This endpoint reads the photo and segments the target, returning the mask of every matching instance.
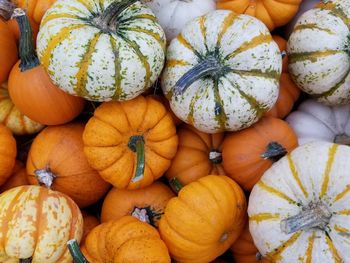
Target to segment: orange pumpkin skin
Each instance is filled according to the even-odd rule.
[[[0,84],[4,82],[7,79],[12,68],[18,59],[18,55],[17,46],[16,42],[12,33],[5,22],[4,21],[0,19],[0,59],[1,63],[0,70]]]
[[[224,137],[224,133],[210,134],[204,133],[187,124],[182,124],[178,129],[179,144],[177,152],[170,166],[165,175],[170,180],[176,178],[182,185],[186,185],[200,178],[209,174],[226,175],[222,166],[222,159],[221,155],[222,149],[222,145]]]
[[[48,127],[38,134],[32,144],[28,155],[27,166],[28,179],[31,184],[39,184],[37,177],[39,170],[52,181],[51,189],[62,192],[69,196],[82,208],[97,202],[109,189],[109,184],[102,179],[97,172],[90,167],[83,152],[82,134],[84,129],[84,124],[72,123],[64,125]],[[52,174],[56,177],[51,179]]]
[[[155,180],[162,176],[165,171],[169,168],[171,161],[177,152],[178,139],[175,126],[172,117],[163,104],[151,97],[138,96],[134,99],[128,101],[118,102],[107,102],[103,103],[95,110],[94,115],[88,122],[85,128],[83,136],[84,146],[84,151],[91,166],[98,171],[103,179],[109,182],[115,187],[119,189],[136,189],[145,187],[151,184]],[[144,154],[139,154],[135,145],[132,148],[133,143],[140,143],[138,150],[144,149]],[[144,162],[137,158],[142,155],[143,156]],[[144,164],[143,169],[141,164]]]
[[[16,19],[11,19],[7,21],[6,22],[8,26],[8,27],[13,34],[16,41],[17,42],[19,41],[20,37],[20,30],[17,22]],[[36,43],[36,41],[37,35],[39,31],[39,24],[38,24],[31,18],[29,18],[30,23],[33,35],[34,47]]]
[[[42,18],[47,10],[48,9],[52,6],[52,4],[56,2],[56,0],[12,0],[12,2],[16,4],[19,8],[25,9],[29,17],[33,19],[37,24],[41,23]]]
[[[299,97],[301,92],[300,90],[293,81],[290,76],[288,70],[288,57],[286,51],[286,47],[287,43],[286,40],[279,36],[275,35],[274,34],[273,39],[278,45],[283,57],[282,63],[283,63],[282,69],[282,73],[280,79],[280,85],[279,94],[278,98],[274,107],[265,114],[265,116],[280,118],[282,119],[288,115],[292,109],[294,104]]]
[[[12,134],[10,130],[2,124],[0,124],[0,186],[4,184],[9,177],[10,177],[15,164],[15,160],[17,153],[16,145],[16,141]]]
[[[287,24],[291,20],[297,12],[300,4],[303,0],[285,0],[281,1],[275,0],[268,1],[260,0],[217,0],[217,9],[228,9],[240,14],[245,14],[256,17],[264,23],[269,29],[271,31],[275,28]]]
[[[158,95],[148,95],[151,97],[159,101],[164,105],[171,115],[176,126],[180,125],[182,122],[173,112],[170,107],[169,99],[168,101],[164,96]]]
[[[100,221],[94,216],[89,214],[84,211],[82,211],[83,221],[83,236],[82,234],[81,244],[83,244],[84,243],[87,236],[91,231],[94,228],[100,224]]]
[[[107,195],[104,200],[101,213],[101,222],[106,222],[112,220],[117,220],[126,215],[131,215],[154,226],[157,226],[161,216],[164,212],[165,206],[171,198],[175,196],[171,189],[164,184],[159,182],[154,182],[153,184],[142,189],[130,190],[113,188]],[[141,212],[143,216],[139,216]]]
[[[225,252],[239,236],[246,222],[246,210],[247,206],[245,196],[241,188],[233,180],[226,176],[208,175],[183,187],[180,191],[177,197],[172,198],[168,203],[159,224],[159,229],[161,236],[168,248],[172,257],[176,262],[185,263],[209,262]]]
[[[235,133],[231,133],[227,135],[223,144],[223,165],[226,173],[238,183],[243,189],[250,191],[267,169],[271,167],[276,160],[297,147],[297,138],[291,127],[284,121],[276,118],[268,117],[264,117],[260,121],[249,128]],[[276,153],[274,150],[276,141],[281,147]]]
[[[122,262],[129,263],[134,263],[138,262],[147,263],[171,263],[167,248],[162,240],[160,239],[158,231],[147,223],[142,222],[135,218],[130,216],[126,216],[116,220],[107,222],[95,227],[88,235],[82,248],[82,251],[84,255],[90,263],[99,263],[103,262],[116,263]]]
[[[11,176],[8,179],[0,188],[0,193],[15,187],[25,185],[29,185],[29,182],[27,178],[28,174],[27,176],[26,167],[20,161],[16,160],[15,165],[12,172]]]

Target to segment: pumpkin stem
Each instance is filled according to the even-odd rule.
[[[73,240],[69,240],[67,243],[68,248],[72,256],[75,263],[89,263],[88,261],[82,253],[76,240],[74,238]]]
[[[267,145],[266,150],[261,156],[264,159],[269,159],[273,161],[274,162],[278,161],[281,158],[287,154],[287,150],[280,144],[277,142],[272,142]]]
[[[135,174],[131,181],[132,182],[134,183],[139,181],[143,178],[145,166],[145,149],[144,144],[145,144],[143,136],[131,136],[129,140],[128,145],[129,149],[136,153],[137,157],[136,169]]]
[[[223,66],[215,56],[210,56],[209,58],[205,59],[185,73],[176,83],[174,89],[174,94],[175,96],[183,94],[187,88],[197,80],[206,76],[215,77],[217,77],[221,75],[225,72],[230,69],[229,67],[225,66]]]
[[[183,186],[179,180],[175,177],[173,177],[173,178],[169,180],[169,183],[172,189],[175,193],[179,193],[179,192],[183,187]]]
[[[350,136],[349,136],[345,134],[339,134],[341,135],[337,135],[334,140],[334,143],[345,145],[346,145],[350,146]]]
[[[28,17],[22,9],[16,8],[13,13],[12,17],[14,17],[19,25],[20,30],[19,53],[21,61],[19,66],[20,66],[22,72],[37,67],[40,63],[35,51],[33,43],[33,39],[32,32]]]
[[[153,212],[153,211],[150,206],[146,207],[141,208],[135,207],[131,215],[136,218],[143,222],[147,223],[155,227],[156,227],[155,221],[157,221],[154,219],[159,219],[161,215],[160,213]]]
[[[320,200],[315,202],[311,201],[307,206],[303,207],[301,212],[298,214],[282,220],[280,224],[281,230],[286,234],[290,234],[296,232],[300,230],[306,230],[312,228],[316,228],[324,230],[329,222],[332,215],[327,206]]]
[[[19,259],[19,263],[31,263],[32,261],[32,257],[24,259]]]
[[[35,175],[40,185],[43,185],[48,188],[51,188],[52,185],[56,176],[51,170],[49,167],[47,167],[43,169],[36,169],[34,172]]]
[[[213,149],[209,152],[209,159],[212,163],[217,164],[223,163],[222,162],[222,153],[220,151]]]
[[[0,16],[5,20],[9,20],[11,17],[15,8],[15,5],[13,3],[6,0],[0,0]]]

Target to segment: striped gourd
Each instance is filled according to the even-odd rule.
[[[289,39],[287,51],[289,56],[289,72],[296,83],[302,90],[316,98],[320,101],[329,105],[335,105],[346,104],[350,102],[350,64],[349,60],[350,44],[350,0],[330,0],[323,1],[314,8],[304,13],[298,20]]]
[[[182,120],[194,126],[201,131],[209,133],[214,133],[227,130],[233,131],[245,128],[257,121],[262,115],[274,105],[278,95],[279,80],[281,72],[281,56],[278,48],[265,25],[255,18],[245,15],[238,15],[230,11],[222,10],[216,10],[198,18],[189,23],[175,39],[173,39],[168,49],[166,66],[162,78],[162,88],[170,102],[172,110]]]
[[[350,179],[349,175],[350,165],[350,147],[326,142],[313,142],[299,147],[290,154],[284,157],[267,171],[251,192],[248,209],[249,221],[249,228],[255,243],[261,254],[272,262],[290,263],[295,262],[321,263],[336,262],[350,262],[350,244],[349,240],[350,232]]]
[[[40,61],[49,74],[54,83],[70,94],[81,96],[89,100],[99,101],[118,100],[128,100],[135,97],[151,86],[158,77],[163,67],[165,56],[165,49],[166,41],[164,31],[160,26],[151,10],[146,6],[135,0],[63,0],[55,3],[46,13],[42,20],[37,42],[37,50]]]

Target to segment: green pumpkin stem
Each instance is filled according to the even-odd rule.
[[[15,8],[15,5],[13,3],[6,0],[0,0],[0,18],[1,16],[4,20],[8,20],[10,19]]]
[[[179,192],[183,187],[182,183],[175,177],[173,177],[173,178],[169,180],[169,183],[174,192],[179,193]]]
[[[129,149],[136,153],[137,157],[136,169],[135,174],[131,181],[134,183],[139,181],[143,178],[144,174],[145,164],[145,149],[144,144],[145,144],[143,136],[131,136],[129,140],[128,145]]]
[[[273,161],[274,162],[278,161],[281,158],[287,154],[287,150],[280,144],[277,142],[272,142],[267,145],[266,150],[261,156],[264,159],[269,159]]]
[[[350,136],[349,136],[345,134],[340,134],[336,136],[334,140],[334,143],[345,145],[346,145],[350,146]]]
[[[19,50],[19,54],[21,61],[19,66],[20,66],[22,72],[37,67],[40,63],[35,51],[33,43],[33,37],[31,27],[28,18],[23,9],[16,8],[11,16],[15,18],[19,26],[20,31]]]
[[[69,240],[67,243],[68,248],[72,256],[75,263],[89,263],[88,261],[82,253],[76,240],[74,238],[73,240]]]
[[[32,257],[24,259],[19,259],[19,263],[31,263],[32,261]]]

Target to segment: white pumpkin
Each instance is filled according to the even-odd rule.
[[[324,141],[350,145],[350,105],[334,106],[328,106],[311,99],[306,101],[305,101],[299,106],[297,110],[291,113],[286,120],[297,134],[299,145],[314,141],[320,140]]]
[[[350,45],[349,38],[350,32],[349,28],[350,12],[350,0],[329,0],[321,2],[318,7],[305,12],[298,20],[289,39],[287,50],[289,58],[289,72],[296,84],[305,92],[315,97],[320,101],[329,105],[338,105],[350,103],[350,64],[349,55]]]
[[[152,10],[155,14],[160,24],[166,33],[166,37],[169,42],[179,34],[184,27],[186,23],[197,17],[205,14],[211,11],[215,10],[216,2],[215,0],[142,0],[142,2],[146,3]]]
[[[166,41],[164,32],[153,13],[147,6],[136,0],[65,0],[56,2],[45,14],[43,18],[37,40],[37,49],[40,62],[48,72],[53,82],[68,93],[96,101],[120,100],[129,100],[139,95],[153,84],[158,77],[163,67],[165,56],[165,49]]]
[[[162,76],[162,88],[165,95],[170,101],[171,108],[180,119],[192,125],[201,131],[209,133],[239,130],[248,127],[257,121],[267,111],[273,106],[278,96],[279,80],[281,73],[282,61],[278,45],[273,41],[268,29],[262,22],[255,18],[247,15],[238,14],[225,10],[217,10],[200,17],[187,24],[180,34],[172,41],[168,49],[166,66]]]
[[[249,219],[249,228],[256,246],[262,255],[272,262],[286,263],[303,262],[313,263],[344,262],[350,262],[350,178],[349,174],[350,168],[350,147],[326,142],[314,142],[299,147],[276,163],[268,170],[254,187],[250,195],[248,211]]]

